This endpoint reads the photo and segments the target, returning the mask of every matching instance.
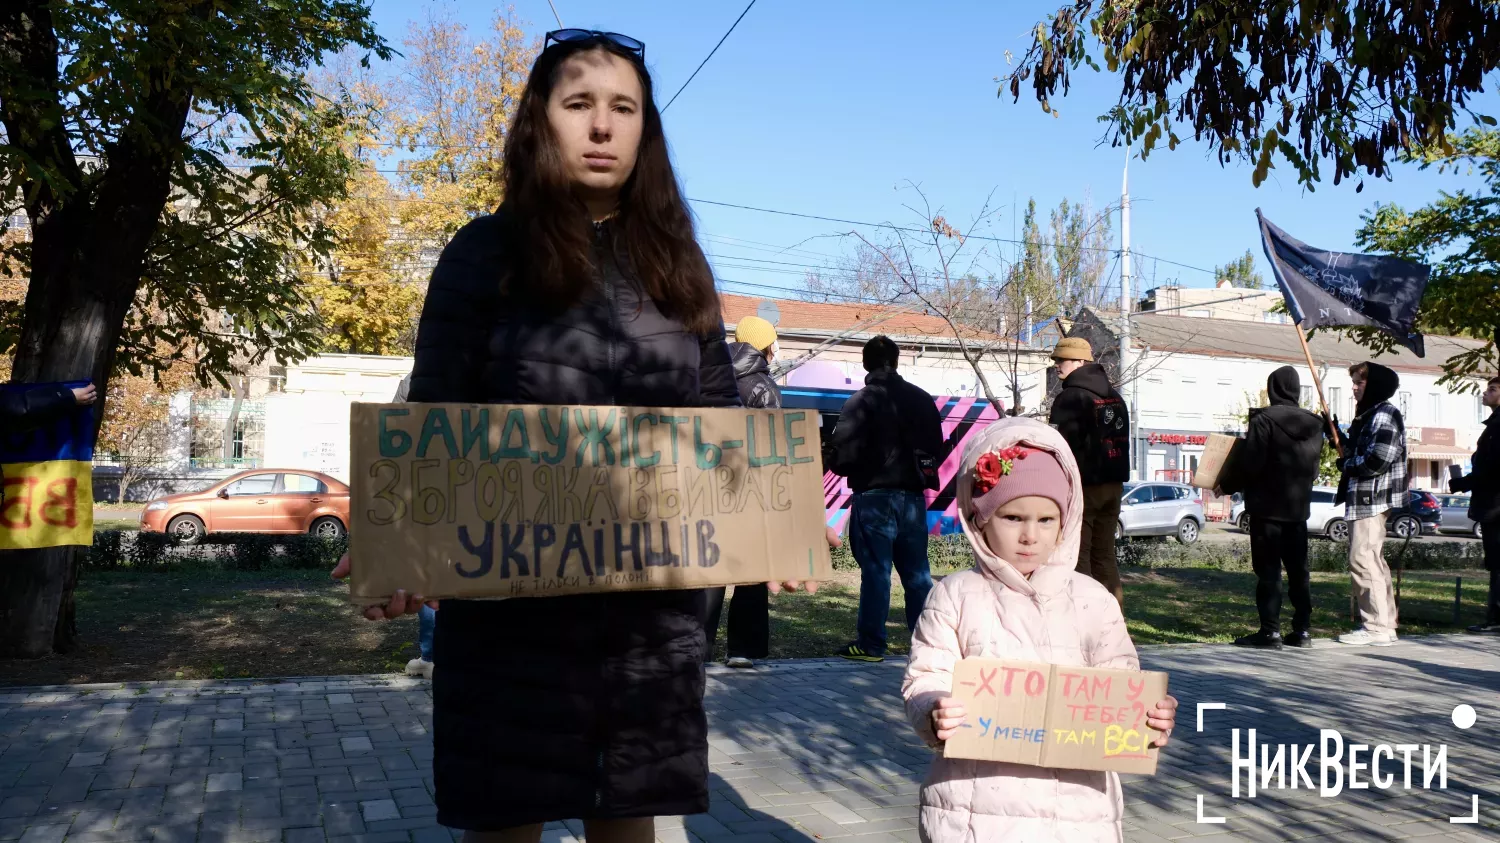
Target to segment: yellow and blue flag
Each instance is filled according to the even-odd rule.
[[[3,475],[3,495],[0,499],[0,550],[8,550],[92,544],[93,522],[92,476],[95,426],[93,405],[73,408],[31,429],[0,430],[0,471]],[[58,386],[70,388],[84,384],[22,384],[0,385],[0,390],[11,392]],[[23,418],[18,427],[30,427]]]

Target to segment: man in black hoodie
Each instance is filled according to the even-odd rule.
[[[1234,640],[1236,645],[1280,650],[1284,643],[1279,625],[1282,600],[1281,571],[1285,566],[1293,612],[1292,631],[1285,642],[1296,647],[1310,647],[1311,602],[1307,526],[1312,488],[1316,480],[1324,439],[1322,418],[1299,407],[1301,381],[1295,368],[1288,366],[1275,370],[1267,380],[1268,407],[1250,410],[1247,437],[1237,447],[1220,485],[1225,493],[1243,492],[1250,519],[1252,565],[1257,576],[1256,601],[1260,622],[1259,631]]]
[[[747,316],[736,325],[735,342],[728,345],[735,372],[737,388],[745,407],[751,409],[777,409],[782,406],[779,389],[771,375],[769,365],[777,353],[778,341],[774,326],[768,321],[757,316]],[[755,659],[766,659],[769,654],[769,592],[766,584],[737,585],[731,598],[728,621],[727,666],[735,668],[752,668]],[[705,627],[709,640],[711,657],[725,598],[725,587],[705,589],[707,604]]]
[[[1130,419],[1125,403],[1112,385],[1105,369],[1094,361],[1090,344],[1082,338],[1064,338],[1054,347],[1053,358],[1064,387],[1052,404],[1049,421],[1068,442],[1079,467],[1083,489],[1083,521],[1077,570],[1093,577],[1111,591],[1123,607],[1123,594],[1116,555],[1115,532],[1119,519],[1124,482],[1130,479]]]
[[[846,401],[833,433],[827,465],[836,474],[845,476],[853,493],[849,526],[850,546],[862,572],[856,639],[836,654],[853,661],[880,662],[884,656],[893,564],[901,578],[906,598],[906,617],[909,630],[915,627],[932,586],[928,553],[928,533],[925,489],[937,489],[936,466],[946,455],[941,419],[933,397],[897,374],[900,348],[886,336],[871,339],[862,350],[867,385]]]
[[[1451,492],[1471,492],[1469,517],[1481,526],[1485,563],[1489,573],[1489,590],[1486,622],[1468,628],[1471,633],[1500,633],[1500,376],[1490,380],[1482,396],[1483,405],[1492,409],[1491,415],[1485,422],[1486,429],[1479,439],[1472,461],[1472,471],[1466,476],[1451,481]]]

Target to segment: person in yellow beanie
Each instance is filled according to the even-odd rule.
[[[744,406],[751,409],[776,409],[781,407],[780,391],[768,368],[778,350],[776,329],[770,322],[758,316],[746,316],[736,325],[734,341],[728,345],[734,368],[737,386]],[[730,604],[728,623],[728,666],[736,668],[753,668],[754,660],[769,657],[769,591],[765,584],[736,585]],[[721,587],[706,590],[708,603],[705,625],[711,648],[716,637],[726,589]]]

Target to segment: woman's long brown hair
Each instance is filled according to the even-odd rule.
[[[555,44],[543,51],[534,64],[503,153],[507,192],[504,204],[510,220],[512,274],[503,282],[510,293],[552,308],[565,308],[579,302],[595,284],[587,209],[573,194],[546,109],[564,60],[584,50],[604,50],[627,60],[636,71],[642,88],[643,129],[635,167],[621,191],[615,225],[616,243],[628,257],[627,271],[634,275],[662,311],[702,337],[722,328],[722,315],[711,272],[696,242],[693,223],[672,167],[649,72],[637,56],[608,42],[590,42],[585,45]]]

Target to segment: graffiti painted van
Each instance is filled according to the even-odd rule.
[[[939,472],[940,490],[926,492],[928,502],[927,517],[929,531],[934,534],[946,534],[960,531],[956,507],[956,479],[965,440],[1001,417],[985,398],[944,396],[934,398],[942,419],[942,428],[948,447]],[[814,410],[819,414],[821,438],[827,445],[844,404],[855,391],[851,383],[848,388],[789,386],[782,388],[782,403],[784,408]],[[852,493],[844,478],[825,471],[824,480],[825,502],[828,524],[843,532],[849,516]]]

